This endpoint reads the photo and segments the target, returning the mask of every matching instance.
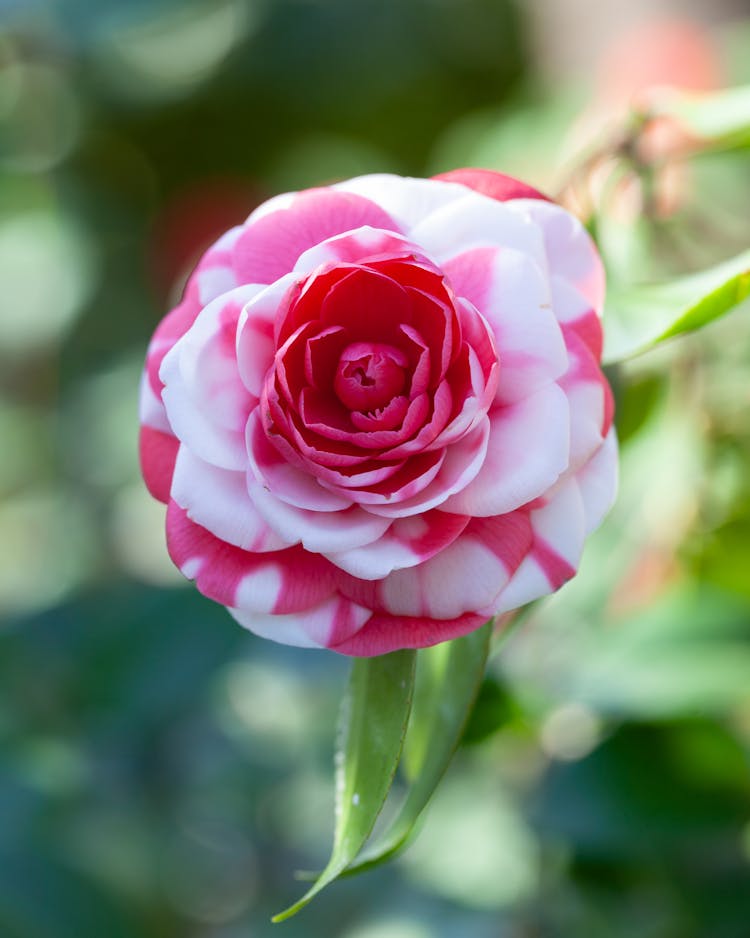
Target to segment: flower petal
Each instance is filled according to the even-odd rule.
[[[144,425],[140,428],[139,441],[139,454],[141,470],[147,487],[151,495],[158,500],[166,504],[169,500],[173,473],[179,447],[179,441],[171,435]]]
[[[596,312],[602,312],[605,288],[605,277],[603,265],[595,245],[582,223],[572,214],[554,203],[529,199],[519,199],[505,204],[510,210],[533,220],[543,231],[548,268],[551,277],[561,277],[575,287],[588,301]]]
[[[354,193],[377,202],[400,225],[400,230],[408,234],[413,227],[430,214],[465,194],[465,188],[456,184],[442,181],[398,176],[389,174],[372,174],[354,178],[337,184],[332,188],[336,190]]]
[[[597,528],[614,503],[617,491],[618,477],[617,443],[614,428],[610,430],[602,445],[590,460],[577,472],[576,479],[584,504],[587,535]]]
[[[369,580],[379,580],[398,569],[410,568],[422,563],[443,550],[461,534],[470,520],[467,516],[456,515],[438,510],[433,510],[420,515],[396,519],[382,537],[368,545],[347,551],[336,551],[325,554],[331,562],[354,577]]]
[[[334,594],[335,570],[328,562],[297,547],[260,554],[242,550],[219,539],[189,519],[186,512],[174,502],[170,502],[167,512],[167,546],[173,561],[187,578],[194,579],[199,590],[208,597],[225,605],[253,613],[284,614],[307,610]]]
[[[519,511],[493,519],[472,520],[462,533],[441,551],[417,566],[396,570],[379,581],[369,582],[340,580],[340,589],[351,599],[392,615],[412,617],[454,618],[490,606],[509,581],[533,545],[533,534],[528,512]]]
[[[290,543],[302,543],[306,549],[320,554],[340,550],[349,550],[377,540],[389,528],[390,520],[376,515],[357,506],[353,506],[343,511],[313,511],[295,507],[281,500],[254,479],[248,479],[248,486],[251,498],[259,513],[280,537]]]
[[[597,362],[601,360],[603,341],[603,332],[600,318],[588,300],[570,283],[560,277],[551,277],[553,307],[556,318],[561,323],[565,336],[570,332],[575,333],[589,348]]]
[[[540,228],[532,219],[509,208],[526,202],[501,203],[465,189],[465,196],[453,201],[429,215],[410,231],[409,236],[442,265],[457,254],[483,247],[507,247],[520,251],[536,263],[544,270],[546,266],[544,242]]]
[[[381,504],[369,504],[368,510],[384,517],[394,518],[405,517],[422,513],[439,506],[447,508],[453,494],[461,491],[470,484],[480,470],[486,458],[488,442],[490,435],[490,423],[486,415],[478,422],[476,427],[459,440],[444,449],[445,457],[437,475],[429,485],[413,497]],[[457,514],[469,514],[453,507],[446,509]]]
[[[462,168],[433,176],[433,178],[441,181],[459,183],[477,192],[502,202],[520,198],[530,198],[551,201],[548,197],[532,187],[513,177],[492,170],[472,168]]]
[[[396,257],[403,256],[419,256],[420,249],[405,237],[393,230],[385,230],[366,225],[321,241],[310,248],[300,255],[294,266],[294,273],[308,275],[320,266],[334,264],[358,264],[375,257],[386,256]]]
[[[259,409],[255,409],[248,420],[246,434],[249,470],[256,481],[266,489],[273,493],[274,497],[300,509],[308,509],[315,512],[338,512],[350,507],[352,499],[333,492],[321,486],[315,477],[287,461],[269,440],[263,427]]]
[[[282,550],[294,542],[286,541],[271,529],[255,509],[247,490],[245,472],[225,469],[214,466],[198,458],[186,446],[181,446],[177,459],[172,484],[172,497],[179,506],[187,511],[189,518],[223,541],[245,550],[262,552]]]
[[[245,227],[234,248],[233,264],[242,283],[270,284],[294,269],[297,260],[305,251],[333,236],[364,226],[399,231],[399,226],[378,204],[363,197],[330,189],[311,189],[296,195],[287,206],[263,215],[255,216]]]
[[[164,384],[162,396],[170,424],[176,436],[206,462],[228,469],[241,469],[245,466],[244,427],[249,413],[257,403],[257,399],[250,394],[240,380],[235,351],[237,322],[244,303],[259,291],[257,285],[239,288],[216,299],[203,310],[190,328],[164,358],[159,374]]]
[[[497,614],[518,608],[533,600],[556,591],[574,575],[579,564],[584,542],[586,521],[583,500],[578,486],[574,480],[562,484],[548,503],[529,514],[533,531],[533,543],[527,555],[508,584],[493,603],[479,611],[489,614]]]
[[[549,288],[541,268],[522,252],[506,248],[481,247],[458,254],[445,262],[444,270],[457,294],[469,300],[481,313],[492,328],[500,361],[499,378],[496,399],[501,403],[511,403],[531,394],[563,374],[569,364],[561,330],[553,312]]]
[[[381,613],[374,613],[368,621],[349,638],[335,643],[328,643],[327,648],[342,654],[360,657],[370,657],[387,653],[401,648],[418,648],[429,647],[459,637],[475,630],[485,623],[486,616],[470,613],[454,619],[440,620],[423,617],[411,617],[391,616]]]
[[[570,427],[570,451],[569,470],[574,472],[588,461],[601,444],[611,426],[614,406],[611,389],[588,346],[572,331],[566,334],[570,361],[569,369],[558,382],[568,398],[571,416]]]
[[[514,510],[544,494],[568,467],[569,453],[570,414],[566,394],[555,384],[549,384],[520,402],[491,410],[489,442],[486,457],[478,474],[467,486],[444,503],[445,510],[482,517],[500,515]]]
[[[258,635],[285,644],[303,647],[333,647],[350,642],[372,617],[371,610],[357,605],[341,597],[333,597],[312,608],[294,614],[278,615],[265,615],[236,608],[228,610],[241,625]]]
[[[260,398],[264,381],[273,361],[275,351],[274,330],[276,321],[288,298],[300,280],[293,273],[281,278],[269,287],[256,289],[244,306],[238,318],[236,336],[236,353],[238,372],[245,387],[255,398]]]

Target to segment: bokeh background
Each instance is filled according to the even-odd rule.
[[[321,867],[331,838],[333,725],[348,663],[332,653],[300,651],[257,640],[180,580],[165,557],[161,506],[150,501],[139,480],[136,458],[137,382],[148,337],[203,248],[270,194],[374,170],[423,175],[469,164],[507,170],[553,192],[564,190],[577,154],[622,125],[632,96],[653,82],[707,90],[750,80],[750,8],[739,2],[521,0],[0,0],[0,614],[0,936],[8,938],[524,938],[748,938],[750,916],[750,309],[613,372],[623,453],[621,500],[591,543],[579,578],[530,616],[491,663],[467,736],[412,848],[387,868],[336,884],[294,921],[273,927],[268,918],[298,896],[292,870]],[[575,198],[585,214],[595,205],[597,229],[612,279],[641,280],[691,270],[747,247],[750,236],[750,151],[740,148],[662,165],[645,186],[604,167],[578,182]]]

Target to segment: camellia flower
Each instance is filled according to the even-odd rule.
[[[241,625],[276,641],[366,656],[434,644],[475,630],[489,618],[556,590],[575,573],[587,534],[599,523],[614,498],[617,464],[610,389],[599,367],[604,279],[599,254],[575,217],[522,183],[488,170],[459,170],[428,181],[380,174],[270,199],[207,251],[188,282],[183,300],[158,326],[148,353],[141,398],[141,461],[149,491],[167,504],[167,543],[172,560],[203,594],[227,606]]]

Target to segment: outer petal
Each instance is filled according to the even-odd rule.
[[[546,265],[544,242],[540,228],[532,219],[519,212],[512,210],[512,206],[527,204],[523,201],[501,203],[464,189],[464,196],[449,203],[431,214],[414,226],[409,233],[409,237],[424,248],[438,263],[442,264],[459,253],[483,247],[509,247],[523,252],[544,269]]]
[[[570,359],[569,371],[558,382],[568,398],[571,416],[570,457],[569,470],[574,472],[590,459],[610,429],[613,415],[613,401],[611,389],[587,345],[574,333],[566,333]]]
[[[354,193],[376,202],[399,224],[401,230],[407,233],[424,218],[451,202],[462,197],[465,193],[464,187],[451,183],[441,181],[415,178],[386,174],[373,174],[354,178],[337,184],[333,188],[339,191]]]
[[[568,358],[560,327],[553,313],[549,287],[541,269],[523,252],[505,248],[483,247],[460,253],[446,261],[443,266],[455,292],[473,303],[492,327],[500,360],[499,380],[496,397],[500,403],[511,403],[529,395],[562,375],[567,368]]]
[[[548,197],[532,187],[515,178],[492,170],[476,168],[462,168],[437,175],[433,178],[441,181],[459,183],[477,192],[502,202],[520,198],[538,199],[546,201],[551,201]]]
[[[331,597],[318,605],[295,614],[277,615],[262,614],[234,608],[229,610],[236,620],[243,626],[258,635],[281,643],[305,647],[333,647],[350,642],[372,617],[372,611],[340,597]]]
[[[596,312],[602,311],[605,288],[605,278],[603,266],[598,252],[590,236],[580,221],[569,212],[555,204],[538,200],[522,199],[506,203],[509,209],[534,221],[543,231],[546,254],[551,277],[559,277],[573,285],[588,301]]]
[[[297,260],[303,252],[325,240],[346,231],[367,225],[399,232],[398,224],[376,203],[360,196],[327,189],[313,189],[296,195],[287,207],[257,217],[245,227],[234,248],[233,263],[241,282],[269,284],[293,270]]]
[[[186,446],[181,446],[176,463],[171,492],[173,500],[187,512],[189,518],[224,542],[251,552],[278,551],[290,546],[295,542],[285,540],[272,530],[255,509],[247,490],[245,472],[223,469],[212,465],[198,458]]]
[[[481,610],[487,614],[497,614],[517,608],[533,600],[556,591],[575,574],[583,548],[586,523],[583,501],[577,483],[572,480],[563,484],[548,503],[530,514],[533,533],[533,542],[530,550],[509,583],[493,603]]]
[[[244,385],[253,396],[260,398],[265,377],[273,362],[275,351],[274,333],[275,325],[289,295],[300,280],[296,275],[290,274],[281,278],[269,287],[256,290],[247,301],[239,316],[236,333],[236,347],[237,365],[240,377]]]
[[[328,644],[329,649],[342,654],[363,657],[369,657],[383,654],[402,648],[417,648],[428,647],[469,633],[480,627],[487,620],[483,615],[469,613],[455,619],[439,620],[422,617],[397,617],[375,612],[365,624],[348,639]]]
[[[192,325],[202,308],[219,295],[237,286],[238,281],[231,266],[231,249],[242,229],[237,227],[227,232],[205,253],[188,281],[180,304],[161,320],[150,343],[146,363],[146,369],[154,394],[159,398],[162,386],[158,376],[162,360],[167,353]]]
[[[418,566],[396,571],[376,583],[340,580],[340,589],[353,600],[394,616],[429,617],[436,619],[452,619],[491,605],[500,591],[509,581],[532,546],[533,536],[531,523],[527,512],[516,512],[495,519],[473,520],[461,535],[442,551]]]
[[[443,503],[444,510],[481,517],[493,516],[512,511],[543,495],[567,468],[569,463],[569,448],[570,416],[567,398],[557,385],[551,383],[531,396],[514,404],[493,409],[490,413],[490,434],[486,457],[478,474],[468,485]]]
[[[601,360],[603,341],[603,334],[601,322],[597,313],[588,300],[570,283],[560,277],[552,277],[551,282],[553,309],[556,317],[562,326],[564,334],[574,333],[587,345],[597,362]]]
[[[142,374],[139,391],[139,419],[141,424],[146,427],[150,427],[168,434],[173,435],[161,397],[162,383],[158,380],[158,393],[153,388],[147,368]]]
[[[197,588],[206,596],[230,607],[238,606],[249,612],[279,615],[306,610],[322,602],[334,592],[334,568],[323,559],[296,547],[277,552],[258,554],[239,549],[220,540],[189,519],[186,512],[171,501],[167,513],[167,546],[173,561],[185,576],[196,581]]]
[[[160,376],[165,385],[162,396],[170,424],[176,436],[204,460],[222,468],[241,469],[245,466],[244,428],[248,415],[257,402],[241,382],[237,366],[235,346],[237,323],[243,305],[262,288],[256,286],[238,288],[216,299],[203,310],[187,333],[175,344],[162,363]]]
[[[142,473],[147,487],[151,495],[158,500],[166,504],[169,500],[173,473],[179,447],[179,441],[170,434],[152,428],[148,426],[141,426],[139,440],[139,454]]]
[[[423,514],[395,520],[381,538],[369,545],[347,551],[337,551],[325,554],[331,562],[354,577],[367,580],[379,580],[398,569],[410,568],[423,563],[443,550],[459,536],[471,519],[466,516],[456,515],[434,509]]]
[[[576,479],[583,501],[586,519],[586,534],[591,533],[601,522],[614,503],[617,491],[618,475],[617,443],[614,429],[610,429],[601,447],[577,474]]]

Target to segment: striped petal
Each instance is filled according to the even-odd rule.
[[[225,469],[207,463],[196,456],[185,446],[181,446],[176,462],[170,495],[178,505],[186,511],[189,518],[226,543],[252,552],[264,552],[284,549],[295,542],[285,540],[272,530],[258,513],[247,491],[246,472]]]
[[[553,311],[549,287],[540,267],[523,252],[507,248],[479,247],[456,255],[445,262],[444,269],[456,293],[474,304],[491,326],[500,360],[500,369],[496,398],[499,403],[512,403],[526,397],[563,374],[568,366],[567,352],[560,327]]]
[[[336,235],[364,226],[399,231],[398,226],[383,208],[374,202],[361,196],[329,189],[313,189],[296,195],[287,206],[253,218],[245,227],[233,248],[233,264],[241,283],[270,284],[293,270],[300,255],[321,242]]]
[[[209,598],[233,608],[240,608],[246,612],[273,615],[284,615],[310,609],[334,594],[335,582],[334,568],[322,558],[296,547],[277,552],[257,553],[242,550],[219,539],[189,519],[186,512],[174,502],[170,502],[167,512],[167,546],[173,562],[187,578],[195,580],[197,588]]]
[[[508,584],[499,594],[496,600],[480,611],[493,615],[515,609],[533,600],[556,591],[575,574],[581,557],[586,528],[585,506],[578,486],[573,479],[562,485],[548,503],[530,513],[530,518],[533,534],[532,544],[527,554]]]
[[[372,611],[340,597],[333,597],[315,606],[293,614],[266,614],[235,608],[228,610],[241,625],[259,636],[284,644],[313,648],[337,648],[354,641],[358,633],[372,617]]]
[[[387,576],[395,570],[414,567],[423,563],[442,551],[460,535],[470,521],[469,517],[434,510],[418,515],[395,519],[386,532],[373,543],[347,551],[336,551],[325,554],[331,562],[354,577],[366,580],[378,580]]]
[[[249,393],[240,379],[235,351],[237,323],[244,304],[260,290],[256,285],[237,289],[216,299],[202,311],[192,326],[165,357],[160,370],[160,377],[164,384],[162,395],[170,425],[177,437],[206,462],[228,469],[242,469],[246,463],[244,429],[248,416],[257,403],[257,399]]]
[[[550,384],[516,404],[494,408],[489,414],[490,428],[487,452],[480,470],[472,481],[443,504],[445,510],[481,517],[493,516],[512,511],[543,495],[568,467],[570,448],[570,410],[565,393],[555,384]]]

